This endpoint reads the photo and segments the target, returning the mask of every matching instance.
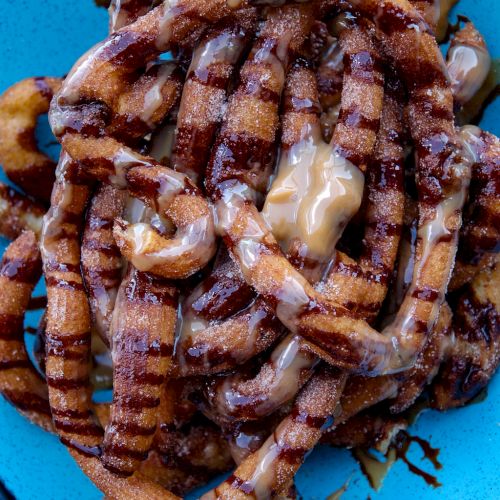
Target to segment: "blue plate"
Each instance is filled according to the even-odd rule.
[[[411,433],[426,439],[440,450],[439,460],[444,467],[436,472],[428,461],[424,461],[420,448],[413,443],[408,454],[411,461],[437,477],[442,486],[435,490],[418,477],[410,473],[406,465],[399,460],[390,470],[380,491],[373,491],[349,452],[322,446],[313,452],[297,476],[297,488],[305,500],[324,499],[349,481],[342,499],[394,499],[418,498],[489,499],[500,498],[500,404],[500,380],[498,376],[489,386],[486,401],[442,414],[432,411],[425,413],[411,429]],[[107,35],[107,13],[102,9],[96,8],[92,0],[65,1],[57,0],[0,0],[0,91],[28,76],[61,75],[68,71],[76,59],[89,47]],[[57,438],[42,431],[25,420],[8,404],[0,398],[0,478],[11,493],[20,500],[37,499],[60,500],[78,497],[88,500],[102,498],[101,494],[78,468]],[[494,57],[500,57],[500,39],[497,34],[500,17],[500,2],[496,0],[462,0],[455,11],[470,17],[485,36]],[[498,100],[485,114],[482,126],[498,135],[500,126],[495,117],[500,111]],[[31,325],[37,322],[37,314],[32,314],[28,320]],[[6,242],[0,241],[2,252]]]

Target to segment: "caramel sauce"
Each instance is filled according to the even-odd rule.
[[[390,469],[398,459],[402,461],[407,465],[410,472],[421,477],[427,484],[435,488],[442,485],[435,476],[418,467],[408,459],[407,454],[412,443],[417,443],[420,447],[424,454],[424,458],[431,462],[435,470],[442,470],[442,465],[438,459],[440,450],[431,446],[429,442],[419,437],[409,435],[405,430],[400,431],[384,456],[385,460],[381,460],[372,452],[368,450],[358,449],[354,449],[352,453],[354,458],[359,462],[362,471],[368,480],[372,488],[379,492],[382,485],[383,481]]]

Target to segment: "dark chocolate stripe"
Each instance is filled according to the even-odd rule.
[[[163,374],[147,373],[142,374],[134,379],[134,384],[139,385],[137,386],[146,385],[158,386],[164,383],[165,377]]]
[[[433,302],[437,300],[440,296],[439,290],[436,290],[429,287],[424,287],[426,288],[418,289],[414,289],[411,296],[420,300],[428,302]]]
[[[80,265],[65,263],[52,260],[44,263],[44,268],[45,272],[59,272],[63,273],[66,272],[71,273],[80,274]]]
[[[150,426],[151,427],[146,427],[140,424],[133,422],[112,422],[113,430],[117,432],[123,433],[127,433],[133,435],[149,436],[154,434],[156,430],[156,425]]]
[[[69,334],[60,332],[55,335],[47,334],[47,344],[56,347],[77,347],[90,345],[90,332],[85,332],[77,334]]]
[[[383,86],[384,82],[383,75],[383,67],[379,58],[375,55],[368,51],[363,51],[353,54],[344,54],[344,74],[355,80],[363,83],[374,84]]]
[[[362,310],[367,313],[374,313],[379,310],[381,306],[380,302],[373,302],[365,303],[361,301],[360,302],[350,301],[343,302],[343,306],[350,310]]]
[[[251,495],[253,498],[257,498],[255,494],[253,485],[249,482],[242,479],[238,477],[234,474],[233,474],[227,478],[225,482],[231,486],[231,488],[236,489],[241,491],[247,495]]]
[[[115,267],[117,268],[105,269],[102,268],[98,269],[86,268],[84,272],[85,276],[89,282],[87,286],[92,289],[96,288],[100,288],[103,286],[102,281],[109,281],[112,283],[106,284],[106,289],[115,287],[117,285],[121,282],[121,267]]]
[[[41,271],[41,260],[37,259],[33,260],[26,260],[22,258],[15,258],[11,259],[5,256],[2,260],[0,271],[0,276],[16,282],[18,283],[33,284],[39,279]]]
[[[419,92],[413,94],[412,98],[411,105],[417,108],[422,115],[432,116],[434,118],[448,121],[454,119],[453,111],[448,106],[442,105],[434,99],[429,99],[429,95],[425,93],[422,87]],[[432,84],[428,87],[433,88]]]
[[[225,90],[228,84],[228,78],[217,73],[217,68],[204,68],[203,70],[197,69],[190,71],[188,77],[189,81],[195,82],[203,86],[209,87],[222,90]]]
[[[385,285],[387,281],[386,273],[375,273],[368,270],[364,270],[357,264],[350,264],[343,262],[337,261],[332,269],[336,271],[335,272],[356,278],[364,279],[366,281],[372,283],[377,283]]]
[[[117,457],[124,457],[142,461],[146,459],[148,454],[148,450],[144,451],[136,450],[132,448],[125,445],[113,443],[105,446],[105,453],[108,455],[113,455]]]
[[[83,419],[87,418],[91,416],[91,410],[85,410],[79,411],[81,410],[67,409],[60,409],[55,407],[51,410],[53,416],[57,417],[66,418],[72,418]]]
[[[298,407],[294,406],[291,415],[294,421],[299,423],[304,424],[311,428],[317,429],[321,429],[325,425],[327,418],[320,416],[313,416],[306,412],[300,411]]]
[[[28,392],[4,390],[3,393],[4,397],[17,408],[22,411],[32,411],[49,415],[51,414],[48,400],[43,398],[37,394]]]
[[[46,283],[47,287],[59,288],[74,291],[79,291],[84,292],[85,290],[83,283],[76,281],[72,280],[68,280],[57,278],[53,276],[49,275],[50,276],[46,276]]]
[[[125,395],[124,397],[120,398],[120,400],[115,402],[121,407],[127,408],[131,410],[141,410],[147,408],[154,408],[158,407],[160,403],[160,399],[156,397],[152,396],[142,395]]]
[[[378,5],[373,14],[377,20],[377,25],[386,35],[391,36],[392,34],[399,33],[412,29],[418,29],[426,31],[425,26],[420,16],[413,16],[400,7],[393,3],[391,4],[386,4],[382,7]]]
[[[23,316],[2,313],[0,316],[0,340],[21,340],[23,332]]]
[[[342,108],[339,114],[338,122],[348,127],[356,129],[362,129],[369,130],[375,132],[379,129],[379,119],[371,119],[364,116],[362,110],[357,108],[352,108],[348,109]]]
[[[278,459],[285,461],[290,465],[295,466],[302,463],[304,459],[306,454],[311,450],[307,448],[295,447],[283,444],[279,444],[279,450]]]
[[[413,319],[415,326],[415,331],[418,333],[423,333],[428,331],[428,325],[427,321],[422,320],[414,318]]]
[[[58,390],[65,391],[83,388],[89,386],[89,381],[88,376],[81,378],[73,378],[53,377],[47,376],[46,378],[48,386],[54,388]]]
[[[91,251],[96,251],[105,255],[109,257],[120,257],[121,255],[120,251],[118,247],[114,242],[106,243],[97,238],[85,238],[83,245],[84,250]]]
[[[0,359],[0,371],[5,370],[23,368],[21,369],[26,369],[31,367],[31,362],[27,359],[20,359],[16,360],[6,359]]]
[[[392,158],[386,155],[385,157],[373,160],[371,163],[368,174],[370,178],[370,185],[373,185],[374,191],[381,192],[386,192],[389,190],[393,190],[399,193],[403,193],[403,175],[404,167],[401,158]]]
[[[310,114],[319,115],[321,112],[321,107],[319,102],[312,100],[308,98],[301,98],[294,96],[287,95],[284,100],[282,106],[283,112],[288,113],[292,113]]]
[[[53,418],[54,424],[57,429],[71,434],[75,434],[83,436],[101,436],[103,433],[102,429],[94,423],[90,422],[79,423],[77,422],[65,420],[60,420],[57,418]]]
[[[280,101],[281,97],[277,92],[262,85],[261,81],[258,77],[251,75],[253,76],[245,76],[243,81],[244,85],[241,85],[236,94],[234,94],[233,99],[237,99],[240,94],[254,97],[259,100],[267,103],[271,103],[278,105]]]

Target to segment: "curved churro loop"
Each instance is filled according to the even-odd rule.
[[[223,0],[201,2],[194,0],[186,0],[175,5],[165,2],[130,25],[123,28],[95,47],[76,64],[53,103],[50,114],[52,129],[72,155],[87,166],[86,175],[97,175],[106,161],[114,163],[115,179],[111,179],[105,174],[105,181],[126,184],[126,166],[138,162],[144,164],[144,160],[125,149],[125,157],[120,143],[109,139],[97,139],[78,137],[73,133],[97,135],[112,133],[117,123],[116,113],[120,114],[120,99],[129,92],[134,93],[134,85],[130,91],[130,80],[138,69],[150,62],[175,43],[204,28],[206,22],[223,19],[234,12]],[[165,175],[156,181],[159,191],[155,199],[161,211],[168,210],[168,216],[178,223],[177,239],[167,241],[146,225],[138,225],[128,228],[121,224],[117,226],[116,233],[122,252],[138,269],[160,274],[166,277],[184,277],[203,267],[213,255],[214,245],[212,216],[204,199],[189,188],[181,177],[167,174],[166,168],[162,167]],[[238,18],[243,24],[252,14],[254,9],[242,9]],[[178,191],[173,193],[170,185],[164,193],[162,183],[176,183]],[[161,96],[154,99],[156,107],[164,105]],[[95,146],[100,147],[101,156],[96,154]],[[145,183],[151,185],[152,178]]]
[[[56,78],[31,78],[22,81],[9,88],[0,98],[0,161],[7,176],[28,194],[36,199],[45,202],[49,201],[54,179],[55,163],[38,149],[35,136],[35,129],[38,117],[49,111],[49,106],[54,93],[60,89],[62,79]]]
[[[0,183],[0,234],[9,239],[16,239],[25,230],[33,231],[38,237],[41,231],[43,216],[46,210],[42,205],[35,202],[18,192],[6,184]]]
[[[117,293],[122,277],[122,270],[123,264],[120,252],[113,237],[113,225],[116,218],[121,217],[125,206],[126,193],[106,185],[99,187],[91,202],[87,215],[85,228],[82,241],[81,255],[82,271],[86,288],[88,292],[94,326],[103,340],[109,345],[111,317],[114,307]]]
[[[180,96],[184,74],[179,65],[173,61],[160,61],[151,64],[143,74],[121,94],[117,100],[112,122],[107,129],[107,133],[115,137],[126,144],[132,144],[156,129],[171,109],[176,105]]]
[[[225,104],[227,99],[227,88],[232,78],[236,65],[240,59],[248,43],[252,26],[248,22],[248,26],[230,25],[211,29],[194,51],[184,87],[177,120],[176,133],[172,158],[172,168],[188,175],[191,180],[199,184],[202,180],[217,127],[221,121]]]
[[[62,141],[63,147],[80,165],[79,176],[97,179],[120,189],[127,188],[131,195],[140,199],[161,217],[165,217],[173,222],[177,228],[174,237],[169,239],[159,234],[150,224],[143,223],[129,224],[121,219],[116,221],[114,231],[115,238],[123,255],[139,270],[169,278],[180,278],[187,277],[205,266],[215,253],[215,241],[213,217],[207,202],[200,192],[185,175],[175,172],[152,159],[141,155],[128,148],[111,138],[87,138],[74,134],[66,134]]]
[[[500,279],[500,266],[498,256],[494,267],[485,269],[476,276],[459,298],[452,326],[456,337],[456,341],[451,350],[449,359],[444,362],[432,386],[432,406],[441,410],[462,406],[475,396],[484,388],[495,372],[500,362],[500,297],[498,284]]]
[[[121,96],[130,89],[130,80],[136,78],[137,71],[153,61],[174,44],[182,42],[191,35],[199,35],[205,28],[208,23],[221,21],[234,13],[224,0],[211,0],[207,2],[196,0],[183,0],[176,2],[164,1],[157,7],[131,24],[113,33],[105,40],[93,48],[78,61],[66,79],[62,88],[52,103],[50,114],[50,120],[54,134],[60,138],[68,131],[98,135],[104,135],[110,123],[110,113],[116,113]],[[254,9],[247,9],[243,6],[238,12],[238,20],[243,23],[249,16],[253,16]]]
[[[449,288],[451,291],[459,288],[472,279],[478,270],[492,264],[499,249],[500,233],[500,167],[498,158],[500,157],[500,141],[496,136],[480,130],[476,127],[465,127],[469,131],[468,140],[469,147],[473,150],[476,157],[476,161],[473,166],[469,202],[464,212],[464,223],[461,231],[456,265]]]
[[[106,429],[103,446],[102,460],[106,468],[121,475],[131,475],[146,457],[152,444],[157,422],[157,409],[162,387],[173,350],[174,331],[177,311],[177,291],[172,285],[131,268],[121,285],[113,315],[111,338],[113,365],[113,399],[110,422]]]
[[[41,275],[41,259],[35,234],[30,231],[25,231],[7,248],[0,265],[0,393],[31,421],[50,431],[53,430],[48,399],[47,388],[45,383],[30,361],[25,346],[23,320],[33,290]]]
[[[217,413],[218,419],[225,421],[259,419],[272,413],[278,408],[292,399],[311,376],[318,360],[314,353],[304,343],[300,337],[290,334],[282,340],[274,350],[270,358],[263,364],[255,377],[248,379],[242,373],[216,380],[207,388],[207,400],[211,409]]]
[[[176,365],[172,374],[176,375],[189,376],[222,372],[244,363],[273,344],[283,333],[282,326],[262,299],[255,299],[253,291],[246,283],[237,267],[224,250],[223,255],[218,258],[213,271],[183,302],[181,320],[179,328],[180,333],[176,346]]]
[[[259,450],[248,457],[227,480],[210,492],[204,495],[202,499],[206,500],[214,498],[225,499],[269,498],[283,490],[300,466],[309,450],[319,441],[323,428],[331,423],[330,419],[339,400],[345,381],[345,375],[325,368],[321,371],[304,387],[294,404],[291,414],[282,421],[273,433]],[[316,404],[319,399],[324,401],[324,405]],[[262,467],[263,462],[266,466]]]

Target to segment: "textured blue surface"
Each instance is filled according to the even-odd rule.
[[[324,499],[350,479],[349,485],[342,499],[403,499],[416,498],[489,499],[500,498],[500,404],[500,377],[490,384],[488,397],[484,402],[444,414],[429,412],[423,415],[412,429],[412,433],[429,440],[432,445],[441,449],[440,458],[444,469],[435,472],[429,462],[423,461],[418,446],[412,445],[409,456],[412,461],[437,476],[443,486],[435,490],[427,486],[422,479],[409,473],[405,465],[399,462],[391,469],[379,493],[372,491],[348,452],[324,447],[317,450],[311,455],[297,477],[298,489],[305,500]],[[26,76],[61,75],[68,71],[77,57],[106,34],[107,18],[105,11],[94,6],[92,0],[63,1],[59,0],[0,0],[0,91]],[[103,497],[74,463],[57,439],[32,425],[21,417],[4,401],[0,399],[0,478],[19,500],[42,498],[49,500],[60,500],[78,497],[91,500]],[[462,0],[458,11],[469,16],[486,36],[489,46],[495,57],[500,57],[500,39],[497,34],[497,26],[500,20],[500,2],[496,0]],[[498,100],[486,113],[483,126],[496,134],[500,134],[500,126],[496,119],[500,104]],[[36,317],[29,317],[29,322],[34,325]],[[6,243],[0,241],[0,250]]]

